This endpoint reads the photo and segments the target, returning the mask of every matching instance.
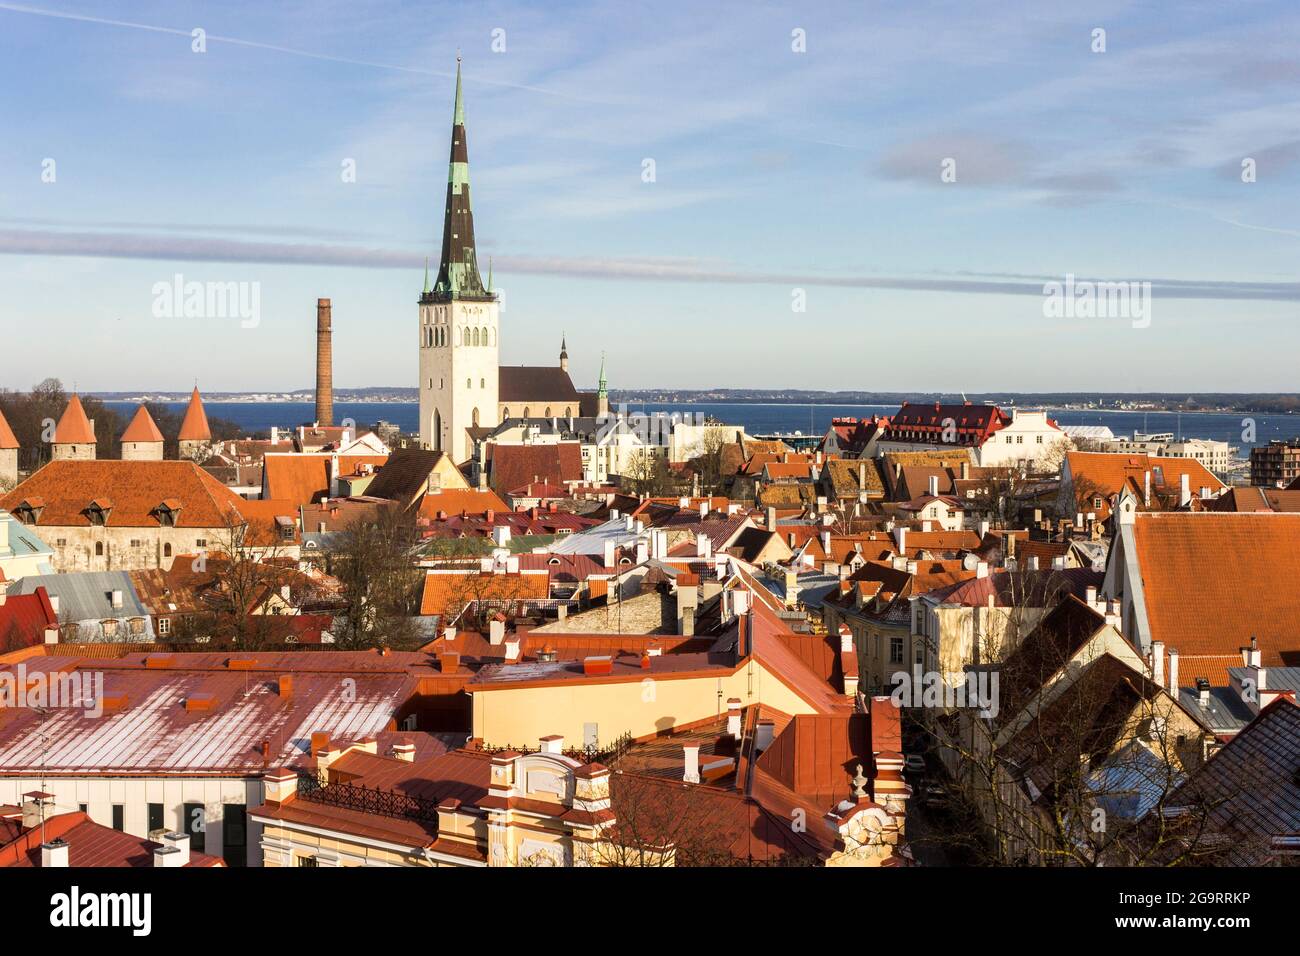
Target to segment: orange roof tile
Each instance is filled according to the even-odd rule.
[[[458,611],[466,604],[476,600],[509,601],[543,600],[549,597],[549,573],[496,574],[475,572],[428,573],[424,578],[420,615],[439,615]]]
[[[194,389],[179,432],[178,438],[183,441],[211,441],[211,433],[206,415],[197,385]]]
[[[159,508],[166,499],[174,499],[181,505],[176,513],[176,526],[210,528],[227,526],[231,509],[240,515],[245,501],[191,461],[62,460],[49,463],[0,499],[0,507],[11,511],[24,502],[42,501],[37,527],[90,525],[86,510],[93,498],[113,503],[106,522],[109,527],[159,527]]]
[[[510,507],[492,490],[462,489],[446,489],[438,493],[425,495],[420,502],[419,511],[421,517],[436,518],[439,512],[445,512],[448,516],[463,513],[481,515],[490,510],[496,512],[503,513],[511,511]]]
[[[95,444],[95,437],[91,423],[86,414],[78,396],[74,392],[55,429],[54,444]]]
[[[121,438],[121,442],[163,442],[164,438],[145,405],[141,404]]]
[[[16,449],[20,447],[16,437],[12,431],[5,418],[2,411],[0,411],[0,449]]]
[[[1300,513],[1179,513],[1137,513],[1134,536],[1151,638],[1179,651],[1182,658],[1233,654],[1257,637],[1264,666],[1300,665],[1300,542]]]

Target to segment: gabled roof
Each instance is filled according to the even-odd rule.
[[[43,587],[37,587],[30,593],[18,593],[14,591],[5,596],[4,601],[0,606],[0,653],[23,647],[43,643],[45,628],[58,625],[58,615],[54,612],[47,590]]]
[[[211,432],[197,385],[193,391],[178,434],[178,439],[182,441],[211,441]]]
[[[121,442],[154,443],[161,443],[165,440],[145,405],[141,404],[121,438]]]
[[[54,444],[95,444],[95,437],[91,423],[86,414],[78,396],[74,393],[56,426],[54,438]]]
[[[499,366],[498,399],[499,403],[538,402],[551,402],[570,405],[576,409],[580,398],[567,371],[557,366],[503,366]],[[539,417],[543,415],[544,408],[529,408],[530,414]],[[521,409],[510,409],[516,415],[523,413]],[[554,415],[560,415],[560,409],[553,408]]]
[[[583,476],[580,444],[576,442],[560,442],[553,444],[516,445],[495,444],[489,446],[489,454],[491,485],[499,493],[523,486],[535,480],[543,480],[555,484],[581,480]]]

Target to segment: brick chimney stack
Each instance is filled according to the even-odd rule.
[[[319,297],[317,305],[317,362],[315,395],[316,401],[315,419],[320,426],[333,426],[332,362],[331,299]]]

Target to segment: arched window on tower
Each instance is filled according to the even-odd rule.
[[[463,330],[463,342],[462,344],[467,346],[470,345],[471,339],[470,332],[467,326]]]
[[[524,406],[523,413],[522,417],[526,419],[530,416],[530,407]]]
[[[489,346],[489,340],[488,329],[485,327],[481,329],[481,340],[483,346]]]
[[[479,329],[475,328],[473,331],[473,346],[480,346],[479,333]]]
[[[544,417],[548,418],[552,417],[552,412],[551,407],[547,406],[545,410]]]
[[[503,420],[510,418],[510,410],[507,406],[502,409],[502,416]]]
[[[472,423],[474,427],[479,427],[479,410],[476,406],[472,411]]]

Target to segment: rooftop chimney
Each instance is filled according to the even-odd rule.
[[[1188,473],[1183,473],[1180,477],[1180,496],[1179,501],[1180,507],[1185,507],[1189,505],[1191,500],[1190,477]]]
[[[931,497],[937,497],[939,493],[939,481],[938,476],[931,475],[928,480],[928,492]]]
[[[331,300],[327,298],[319,298],[317,304],[317,357],[315,403],[315,417],[321,426],[333,426],[332,361],[332,333]]]
[[[728,711],[727,718],[727,734],[736,740],[740,739],[742,732],[742,700],[732,697],[727,702]]]
[[[175,855],[179,857],[179,861],[164,865],[185,866],[190,863],[191,845],[191,838],[188,833],[178,832],[168,832],[163,835],[164,846],[171,848],[175,851]],[[155,854],[155,865],[157,865],[157,858]]]
[[[392,755],[397,759],[406,762],[413,762],[415,757],[415,744],[408,740],[403,739],[392,745]]]
[[[563,735],[550,735],[539,739],[539,751],[543,753],[556,754],[562,754],[564,739]]]
[[[1169,658],[1169,692],[1177,701],[1179,684],[1179,656],[1177,650],[1171,647],[1168,652]]]
[[[61,838],[56,838],[41,845],[41,867],[58,867],[67,868],[69,864],[69,844]]]
[[[686,744],[682,747],[684,751],[684,766],[683,781],[690,783],[700,783],[699,764],[699,754],[700,746],[696,744]]]

